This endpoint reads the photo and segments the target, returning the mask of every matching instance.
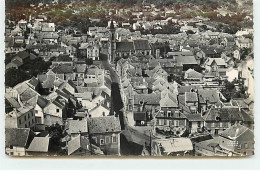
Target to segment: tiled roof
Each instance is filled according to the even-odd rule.
[[[68,142],[68,155],[70,155],[74,152],[80,148],[82,148],[86,150],[89,150],[89,147],[90,143],[88,139],[84,137],[81,137],[81,135],[78,135],[78,136],[74,138]]]
[[[5,131],[5,146],[8,147],[13,146],[26,147],[28,144],[28,138],[30,134],[30,129],[28,128],[6,128]]]
[[[119,118],[111,116],[108,116],[104,117],[100,117],[88,118],[87,121],[88,121],[89,133],[94,134],[106,133],[109,132],[114,133],[119,132],[121,131],[121,127],[120,123]]]
[[[161,98],[161,94],[157,94],[151,93],[153,94],[142,94],[134,95],[134,104],[141,104],[139,103],[145,101],[143,102],[147,105],[159,105],[160,103]]]
[[[217,90],[203,89],[198,89],[198,94],[199,102],[202,103],[206,103],[206,101],[207,99],[209,103],[216,103],[220,100],[219,98],[219,94],[218,96]]]
[[[68,120],[68,133],[70,134],[79,133],[77,134],[82,133],[87,133],[88,131],[87,120],[85,119],[81,120]]]
[[[188,69],[185,73],[185,78],[189,79],[192,78],[190,79],[197,78],[202,78],[203,76],[204,75],[192,69]]]
[[[127,52],[134,51],[134,46],[133,42],[117,42],[116,45],[116,51],[119,52]]]
[[[196,60],[194,56],[179,56],[175,57],[175,59],[178,65],[198,65],[198,62]]]
[[[193,92],[185,92],[185,100],[186,104],[188,102],[197,102],[198,100],[197,93]]]
[[[34,138],[29,146],[28,150],[27,148],[26,151],[33,152],[48,152],[49,144],[49,137],[34,137]]]
[[[181,94],[185,94],[185,92],[190,92],[191,89],[195,90],[198,89],[202,89],[202,86],[198,85],[190,85],[186,86],[180,86],[178,89],[178,93]]]
[[[208,113],[205,114],[203,118],[206,120],[204,121],[243,121],[243,119],[241,113],[238,108],[213,108],[209,110]]]
[[[73,68],[73,66],[61,64],[62,65],[56,66],[52,69],[51,70],[56,74],[64,74],[73,73],[74,66]]]
[[[247,131],[249,131],[249,133],[254,133],[246,127],[242,125],[238,124],[236,124],[232,126],[221,133],[219,135],[223,137],[225,137],[231,139],[235,139],[240,136]]]
[[[194,121],[204,121],[204,120],[201,116],[200,114],[186,114],[188,113],[184,114],[188,120],[189,121],[193,122]]]
[[[134,49],[137,50],[150,50],[151,48],[148,42],[148,40],[134,40]]]

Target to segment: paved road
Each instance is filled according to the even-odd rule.
[[[107,55],[103,54],[100,55],[100,56],[102,64],[105,70],[109,70],[110,74],[110,75],[112,82],[117,83],[119,84],[120,82],[119,78],[117,74],[113,68],[112,68],[107,59]]]

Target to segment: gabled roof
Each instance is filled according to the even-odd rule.
[[[78,136],[74,138],[68,142],[68,155],[74,154],[72,153],[74,152],[80,148],[82,148],[86,150],[89,150],[89,146],[90,144],[89,140],[85,137],[83,137],[80,135],[78,135]]]
[[[134,46],[133,42],[117,42],[116,45],[116,51],[119,52],[127,52],[134,51]]]
[[[186,104],[188,102],[197,102],[198,100],[197,93],[195,92],[185,92],[185,100]]]
[[[160,101],[160,107],[178,107],[177,95],[167,93]]]
[[[192,90],[203,89],[202,86],[198,85],[190,85],[186,86],[180,86],[178,89],[178,93],[181,94],[185,94],[185,92],[190,92]]]
[[[97,134],[111,132],[109,133],[113,133],[120,132],[121,131],[121,127],[120,122],[118,117],[110,116],[106,116],[104,117],[97,117],[89,118],[87,119],[88,123],[89,131],[90,134]]]
[[[205,63],[210,66],[211,66],[214,61],[218,66],[226,66],[226,63],[224,59],[220,58],[208,58],[207,62]]]
[[[199,102],[202,103],[206,103],[207,100],[210,103],[216,103],[220,100],[217,90],[203,89],[198,89],[198,94]]]
[[[248,132],[252,134],[254,133],[251,130],[244,126],[239,124],[236,124],[232,126],[221,133],[218,135],[220,136],[231,139],[232,140],[234,140],[245,133]],[[245,135],[247,135],[246,133]]]
[[[206,120],[204,121],[243,121],[243,119],[241,113],[238,108],[212,108],[202,117]]]
[[[34,137],[28,149],[26,149],[26,151],[33,152],[48,152],[49,144],[49,137]]]
[[[6,128],[5,131],[5,146],[8,147],[13,146],[24,147],[28,146],[29,141],[30,129],[28,128]]]
[[[81,120],[68,120],[68,132],[69,134],[73,134],[77,133],[78,134],[83,133],[87,133],[88,131],[87,120],[85,119]]]
[[[199,77],[199,79],[203,78],[203,74],[200,73],[192,69],[188,69],[185,73],[185,78],[188,79],[194,79],[194,78],[198,79]]]
[[[198,63],[195,58],[195,56],[176,56],[175,59],[177,63],[177,65],[198,65]]]
[[[188,120],[188,121],[192,122],[196,121],[194,122],[199,121],[204,121],[204,120],[201,116],[200,114],[189,114],[185,113],[184,115],[185,115]]]
[[[134,40],[134,49],[137,50],[150,50],[151,48],[148,42],[148,40]]]
[[[144,102],[147,105],[158,105],[160,104],[161,94],[158,94],[153,93],[149,94],[142,94],[134,95],[134,104],[140,104],[140,102]]]

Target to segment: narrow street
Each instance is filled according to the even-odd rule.
[[[100,56],[103,67],[105,70],[109,70],[112,83],[111,90],[111,95],[112,101],[111,106],[112,104],[112,110],[116,112],[119,116],[122,131],[121,136],[122,136],[121,143],[122,154],[133,153],[140,155],[142,149],[145,143],[150,143],[150,137],[149,133],[150,133],[148,130],[146,131],[136,129],[130,125],[124,111],[124,107],[121,96],[120,91],[120,81],[119,77],[116,72],[111,66],[108,61],[107,56],[108,55],[102,54]],[[125,147],[127,146],[131,146],[133,145],[136,147]],[[154,139],[153,135],[151,139]],[[134,151],[129,151],[130,149]]]

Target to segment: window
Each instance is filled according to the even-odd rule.
[[[21,119],[19,119],[19,124],[21,124]]]
[[[13,147],[14,146],[10,145],[10,149],[13,149]]]
[[[95,137],[91,138],[93,139],[96,144],[97,144],[97,138]]]
[[[245,149],[248,149],[248,145],[249,144],[245,143]]]
[[[171,115],[171,111],[167,111],[167,116],[170,117]]]
[[[179,126],[179,120],[175,120],[174,123],[175,121],[175,126]]]
[[[12,152],[10,152],[10,155],[14,155],[14,153]]]
[[[105,143],[108,143],[106,144],[110,143],[110,138],[111,137],[107,136],[105,138]]]
[[[115,143],[117,143],[117,139],[116,136],[113,136],[112,138],[112,142]]]
[[[56,109],[56,112],[59,113],[59,109]]]
[[[100,139],[100,145],[104,145],[104,139]]]
[[[35,110],[36,115],[38,112],[38,110]]]
[[[25,114],[24,119],[26,122],[26,116]]]
[[[34,119],[32,119],[32,123],[34,123]]]

